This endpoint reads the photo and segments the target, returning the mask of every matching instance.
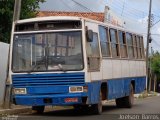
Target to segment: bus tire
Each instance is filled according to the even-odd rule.
[[[133,106],[134,98],[134,93],[133,86],[131,83],[130,87],[130,91],[129,96],[128,96],[121,98],[117,98],[116,101],[116,106],[120,108],[124,107],[127,108],[131,108]]]
[[[35,111],[36,111],[37,114],[42,114],[44,112],[45,106],[32,106],[32,110]]]
[[[75,105],[73,106],[75,111],[78,112],[83,112],[84,108],[82,105]]]
[[[100,115],[102,112],[102,93],[100,91],[99,102],[98,103],[91,106],[91,109],[94,115],[95,114]]]
[[[82,109],[81,105],[73,105],[74,110],[76,111],[80,111]]]
[[[125,97],[125,105],[127,108],[131,108],[133,106],[134,100],[134,91],[132,83],[130,86],[130,92],[129,96]]]
[[[120,108],[124,107],[124,98],[117,98],[116,101],[116,105],[119,109]]]

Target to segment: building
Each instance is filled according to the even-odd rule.
[[[8,62],[8,58],[9,48],[9,44],[3,43],[4,42],[0,42],[0,56],[1,54],[0,61],[0,106],[2,106],[4,98],[5,92],[5,85],[6,81],[5,83],[7,74]]]
[[[104,21],[104,13],[92,12],[67,12],[53,11],[40,11],[37,15],[37,17],[41,17],[54,16],[70,16],[83,17],[95,20],[102,22]]]

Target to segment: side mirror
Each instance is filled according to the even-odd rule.
[[[87,38],[87,42],[93,42],[93,31],[91,30],[87,30],[87,36],[86,34]]]

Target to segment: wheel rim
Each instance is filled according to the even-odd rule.
[[[134,101],[134,95],[133,86],[131,84],[130,96],[131,105],[133,105]]]
[[[100,100],[98,104],[98,113],[101,114],[102,112],[102,93],[100,91]]]
[[[100,115],[102,112],[102,101],[100,101],[98,105],[98,111]]]

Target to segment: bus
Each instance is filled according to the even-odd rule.
[[[78,17],[57,16],[55,17],[51,17],[32,18],[30,19],[20,20],[14,23],[11,40],[10,63],[10,77],[12,85],[12,98],[14,104],[19,105],[32,106],[32,109],[39,113],[43,113],[46,106],[52,105],[61,106],[73,106],[77,110],[82,110],[86,109],[91,111],[95,114],[102,114],[102,101],[115,99],[117,107],[124,107],[131,108],[134,101],[134,94],[140,93],[144,91],[146,87],[146,69],[143,36],[140,34],[126,30],[126,29],[114,26],[108,23],[104,23],[84,18]]]

